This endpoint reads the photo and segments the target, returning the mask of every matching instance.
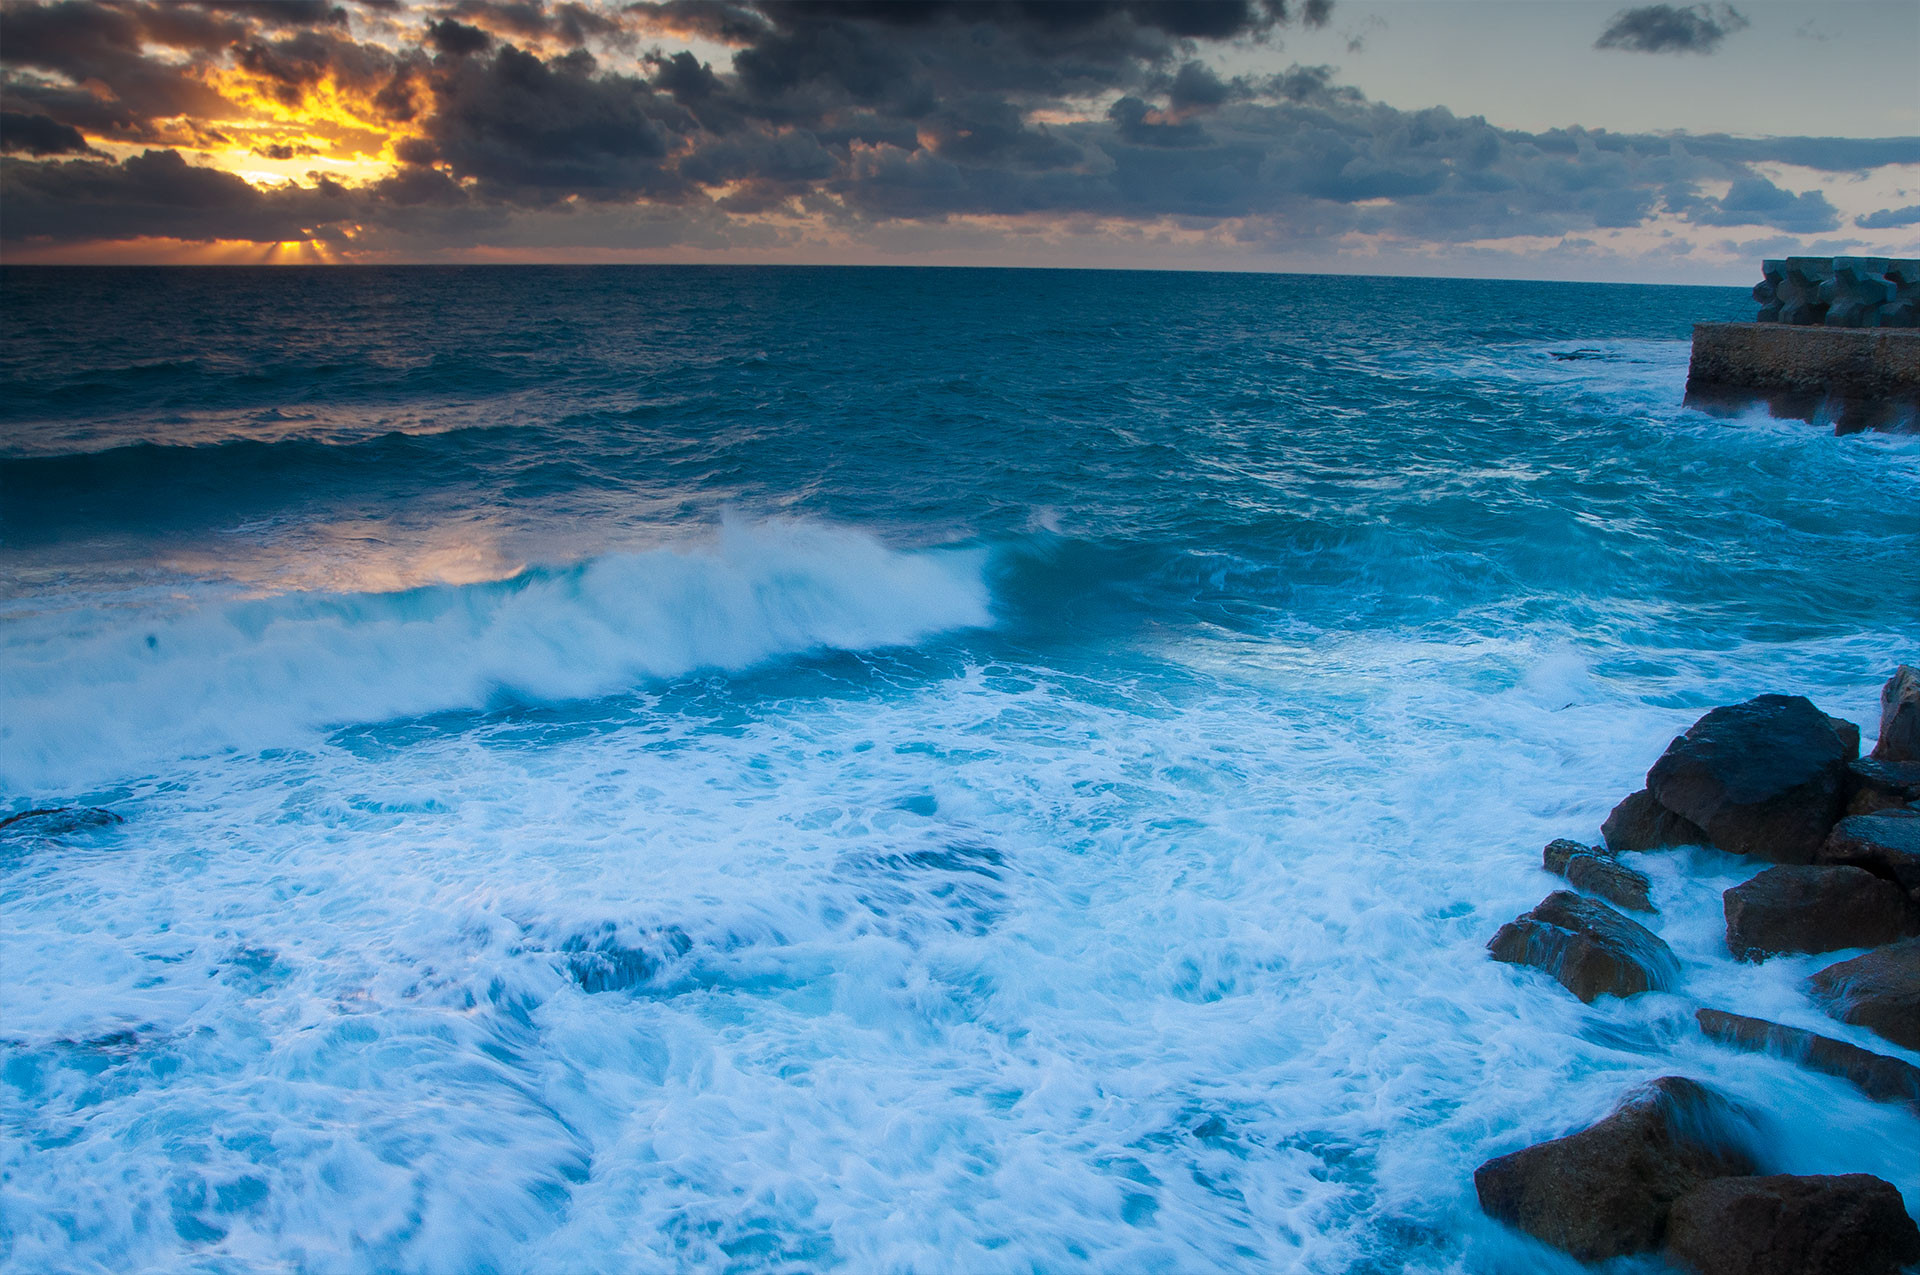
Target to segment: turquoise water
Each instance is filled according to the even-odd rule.
[[[1766,691],[1798,692],[1873,731],[1880,680],[1920,650],[1920,443],[1680,408],[1691,321],[1746,317],[1739,290],[1148,273],[757,269],[38,271],[0,272],[0,814],[63,801],[112,805],[128,822],[59,841],[0,841],[0,1260],[17,1269],[606,1270],[1551,1270],[1559,1260],[1481,1219],[1469,1180],[1476,1163],[1600,1115],[1631,1082],[1674,1071],[1712,1081],[1761,1113],[1785,1172],[1878,1172],[1920,1206],[1914,1119],[1827,1078],[1706,1044],[1691,1023],[1705,1003],[1898,1050],[1822,1017],[1799,987],[1823,956],[1736,966],[1722,947],[1719,892],[1749,869],[1710,854],[1650,856],[1661,930],[1687,966],[1677,993],[1583,1007],[1542,976],[1489,962],[1485,939],[1549,890],[1540,845],[1585,836],[1704,707]]]

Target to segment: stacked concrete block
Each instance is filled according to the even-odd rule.
[[[1763,261],[1763,279],[1752,292],[1760,307],[1758,321],[1799,326],[1858,327],[1920,327],[1920,261],[1869,257],[1793,257]]]
[[[1881,326],[1894,327],[1920,327],[1920,260],[1893,260],[1885,272],[1886,279],[1894,288],[1894,297],[1882,307],[1880,314]]]

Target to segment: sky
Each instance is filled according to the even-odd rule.
[[[1715,283],[1752,282],[1761,258],[1793,254],[1920,255],[1920,1],[1637,5],[1579,0],[733,0],[443,0],[4,0],[0,13],[0,258],[9,263],[761,262],[1187,268]]]

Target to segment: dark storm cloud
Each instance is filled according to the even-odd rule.
[[[1795,194],[1779,187],[1761,176],[1751,175],[1735,181],[1725,196],[1717,200],[1704,200],[1689,212],[1690,219],[1702,224],[1719,226],[1764,225],[1795,233],[1818,233],[1836,229],[1839,224],[1839,215],[1822,193],[1817,191]]]
[[[676,103],[656,93],[645,80],[600,70],[592,56],[581,50],[547,60],[508,44],[489,57],[461,57],[437,68],[430,83],[435,107],[426,124],[432,159],[446,163],[458,176],[474,178],[497,197],[541,204],[574,195],[589,199],[678,198],[686,191],[683,179],[665,162],[674,133],[692,127],[692,120]]]
[[[151,57],[143,46],[150,43],[190,52],[205,51],[246,33],[244,24],[199,10],[115,6],[84,0],[68,0],[53,5],[0,5],[0,59],[6,71],[0,90],[10,106],[46,115],[72,127],[139,138],[151,135],[153,120],[182,115],[216,115],[225,101],[185,67]],[[74,85],[95,84],[105,87],[106,96],[20,72],[24,70],[62,76]]]
[[[1886,229],[1920,225],[1920,203],[1896,209],[1884,209],[1856,218],[1854,224],[1862,229]]]
[[[427,28],[426,34],[431,45],[439,53],[456,58],[486,51],[493,45],[493,37],[484,30],[449,18],[432,22]]]
[[[41,156],[91,153],[92,149],[78,130],[43,115],[0,110],[0,151]]]
[[[1828,172],[1855,172],[1892,164],[1920,164],[1920,137],[1855,139],[1837,138],[1734,138],[1723,135],[1701,135],[1689,137],[1686,144],[1694,153],[1736,163],[1777,162]]]
[[[1728,35],[1750,26],[1749,20],[1728,4],[1681,6],[1658,4],[1620,10],[1595,42],[1595,48],[1651,53],[1713,53]]]
[[[63,241],[125,238],[143,235],[198,239],[219,238],[276,241],[306,237],[303,231],[352,211],[353,198],[346,189],[330,182],[313,187],[262,192],[234,175],[188,164],[176,151],[151,150],[117,164],[87,160],[39,163],[4,160],[6,199],[0,206],[0,236],[14,240],[41,238]]]
[[[1655,216],[1807,234],[1835,229],[1840,217],[1823,194],[1780,188],[1754,168],[1772,162],[1846,173],[1920,160],[1920,141],[1643,136],[1573,128],[1526,134],[1439,109],[1401,112],[1334,82],[1332,68],[1296,66],[1274,77],[1223,77],[1206,57],[1221,41],[1271,41],[1287,23],[1326,21],[1326,5],[1024,0],[906,4],[843,0],[638,4],[619,10],[517,0],[450,0],[406,12],[418,44],[398,51],[361,40],[323,4],[269,22],[245,4],[188,7],[69,0],[4,9],[8,147],[44,156],[64,153],[13,141],[14,117],[42,119],[34,136],[69,147],[78,132],[135,139],[195,90],[191,59],[220,57],[290,104],[323,80],[357,90],[391,121],[410,120],[392,177],[352,190],[327,181],[266,191],[157,150],[124,162],[16,160],[6,166],[5,238],[326,238],[353,224],[406,243],[456,246],[538,216],[597,235],[636,223],[620,207],[650,204],[648,235],[678,221],[711,237],[733,216],[781,209],[841,228],[981,215],[1099,218],[1203,227],[1234,217],[1244,237],[1332,238],[1357,232],[1444,243],[1636,226]],[[610,67],[605,63],[629,36],[659,37],[691,32],[735,47],[728,66],[662,47]],[[105,96],[58,81],[88,67]],[[302,152],[277,137],[260,154],[289,159]],[[156,42],[179,52],[168,61],[142,51]]]
[[[346,24],[349,15],[344,7],[321,0],[196,0],[200,8],[245,18],[270,27],[303,27]]]
[[[631,38],[627,27],[614,15],[568,0],[550,6],[541,0],[458,0],[439,12],[508,39],[531,41],[550,39],[578,48],[593,38],[628,44]]]

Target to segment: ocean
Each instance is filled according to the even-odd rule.
[[[1772,1018],[1918,1060],[1817,1010],[1801,985],[1829,956],[1736,964],[1724,950],[1720,893],[1754,865],[1702,850],[1643,856],[1684,979],[1676,992],[1583,1006],[1542,974],[1490,961],[1487,938],[1555,887],[1539,859],[1549,838],[1588,839],[1668,742],[1708,707],[1778,690],[1875,730],[1881,681],[1920,652],[1920,439],[1682,408],[1690,322],[1751,317],[1742,290],[1342,277],[995,270],[642,268],[5,269],[0,288],[0,816],[61,803],[110,807],[124,824],[0,842],[0,1256],[7,1270],[360,1271],[1573,1271],[1581,1268],[1482,1217],[1470,1178],[1480,1161],[1591,1122],[1635,1082],[1670,1073],[1706,1080],[1755,1112],[1782,1171],[1878,1173],[1920,1213],[1914,1118],[1829,1078],[1705,1041],[1692,1022],[1701,1004]]]

